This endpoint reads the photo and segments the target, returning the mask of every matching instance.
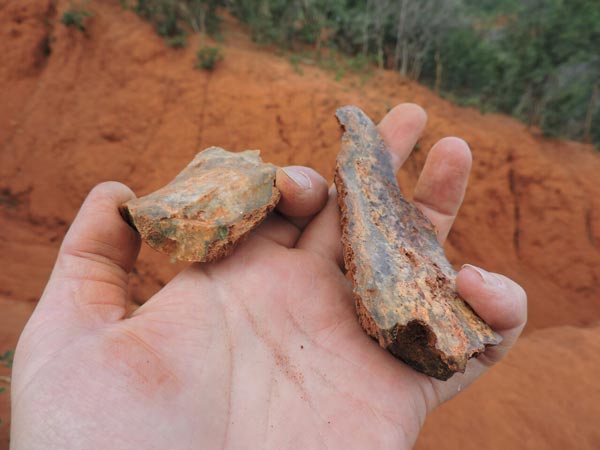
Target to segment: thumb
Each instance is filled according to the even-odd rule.
[[[103,319],[120,318],[124,315],[128,288],[128,274],[132,268],[139,250],[140,242],[138,235],[121,217],[118,209],[121,204],[135,197],[132,191],[124,185],[116,182],[106,182],[95,187],[88,195],[62,243],[52,275],[40,302],[40,308],[65,309],[79,311],[86,309]]]

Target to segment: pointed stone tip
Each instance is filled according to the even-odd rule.
[[[347,105],[349,106],[344,106],[336,109],[335,115],[338,121],[342,127],[346,127],[351,121],[353,117],[359,117],[365,114],[358,107],[351,105]]]

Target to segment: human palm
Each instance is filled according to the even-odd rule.
[[[333,189],[327,194],[323,179],[308,169],[295,168],[296,179],[310,182],[297,184],[279,170],[277,183],[283,195],[278,214],[269,218],[232,256],[216,263],[191,265],[131,315],[126,315],[127,275],[136,258],[140,240],[120,218],[116,207],[132,195],[122,184],[103,184],[90,194],[64,242],[49,284],[18,345],[14,371],[12,436],[13,448],[159,449],[242,448],[409,448],[414,442],[427,413],[477,377],[508,350],[520,332],[525,320],[525,299],[521,289],[506,278],[469,269],[461,271],[456,288],[504,338],[504,342],[470,363],[466,373],[443,383],[418,373],[389,355],[364,333],[357,321],[350,285],[340,268],[339,222]],[[462,140],[444,139],[434,146],[419,182],[415,201],[435,224],[443,242],[463,197],[471,156]],[[408,155],[424,125],[424,114],[415,105],[402,105],[393,110],[379,126],[391,149],[393,161],[397,168]]]

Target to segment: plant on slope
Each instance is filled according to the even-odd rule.
[[[90,11],[83,8],[83,4],[76,5],[71,1],[69,9],[65,10],[61,18],[61,22],[66,26],[70,27],[74,27],[83,32],[87,31],[86,30],[85,19],[92,16],[92,14]]]

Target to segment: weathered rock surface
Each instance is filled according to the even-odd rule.
[[[420,372],[445,381],[456,372],[464,372],[468,359],[483,351],[486,345],[501,343],[501,337],[488,327],[458,295],[454,290],[456,273],[446,258],[437,238],[433,225],[416,207],[405,200],[400,191],[391,163],[390,156],[374,124],[361,110],[355,107],[344,107],[337,111],[338,119],[345,130],[341,150],[337,158],[335,180],[341,212],[345,264],[352,278],[359,322],[368,334],[378,340],[379,344]]]
[[[262,222],[279,200],[281,194],[275,186],[276,166],[262,162],[258,150],[249,150],[235,154],[217,147],[210,147],[196,155],[192,162],[169,184],[151,194],[125,203],[121,208],[121,214],[140,234],[143,240],[156,250],[166,253],[179,260],[205,262],[213,261],[231,253],[236,245],[253,229]]]

